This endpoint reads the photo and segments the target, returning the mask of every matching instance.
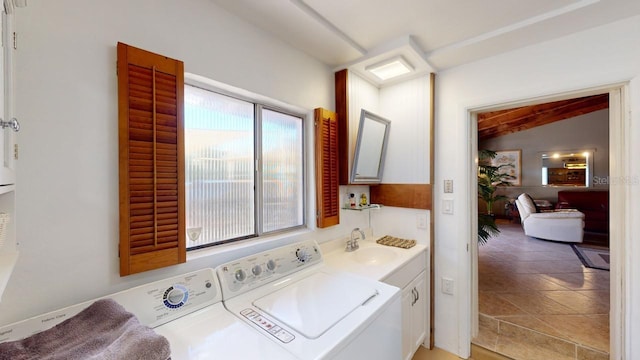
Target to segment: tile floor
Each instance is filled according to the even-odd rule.
[[[479,295],[480,333],[472,343],[516,359],[530,360],[541,359],[608,359],[609,345],[609,272],[584,267],[569,244],[541,240],[525,236],[519,224],[500,223],[501,236],[492,238],[479,248]]]

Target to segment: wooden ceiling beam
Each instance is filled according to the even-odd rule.
[[[602,94],[593,96],[541,104],[498,111],[482,113],[478,115],[478,129],[479,139],[483,140],[508,134],[559,121],[586,114],[591,112],[608,108],[608,94]]]
[[[478,119],[481,124],[486,122],[490,123],[511,121],[538,115],[541,115],[548,111],[552,111],[577,104],[588,106],[589,104],[598,103],[608,103],[608,94],[603,94],[594,96],[560,101],[522,107],[479,114]]]

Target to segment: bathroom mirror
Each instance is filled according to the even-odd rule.
[[[593,168],[593,150],[571,150],[569,151],[556,151],[542,152],[541,156],[542,162],[542,186],[562,186],[585,187],[591,186],[591,172]]]
[[[372,184],[381,182],[388,139],[390,126],[390,121],[368,111],[362,108],[358,129],[356,145],[353,164],[351,171],[351,175],[350,182],[354,184]]]

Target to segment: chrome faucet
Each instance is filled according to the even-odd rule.
[[[357,250],[359,247],[358,239],[359,237],[362,241],[363,240],[365,239],[365,235],[363,231],[358,228],[354,228],[351,233],[350,239],[347,242],[345,251],[350,252]]]

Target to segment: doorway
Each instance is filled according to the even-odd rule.
[[[610,164],[609,178],[622,177],[625,170],[620,160],[626,158],[624,135],[622,131],[624,123],[629,120],[624,118],[622,109],[626,107],[623,101],[627,86],[617,86],[605,88],[595,89],[558,96],[550,96],[542,101],[549,102],[579,97],[590,96],[604,93],[609,95],[609,159],[619,159]],[[611,281],[609,288],[610,293],[609,298],[611,304],[619,304],[622,292],[621,270],[622,264],[618,259],[624,244],[624,191],[624,187],[611,187],[610,225],[611,251],[611,270],[609,274]],[[479,257],[477,241],[475,241],[471,251],[472,263],[472,337],[478,337],[479,319],[486,323],[487,319],[481,317],[479,309],[479,284],[487,284],[478,278],[479,270],[478,261]],[[611,330],[609,335],[611,358],[616,358],[622,349],[623,339],[620,328],[623,322],[622,309],[618,306],[612,306],[609,322]],[[499,111],[516,106],[525,106],[532,105],[534,101],[524,101],[518,104],[494,106],[481,109],[475,109],[470,112],[472,123],[473,154],[472,158],[477,158],[478,140],[478,114],[482,113]],[[473,203],[472,218],[473,230],[477,225],[477,198]],[[510,323],[501,330],[515,332],[523,329],[522,323],[510,328]],[[509,224],[507,232],[512,230],[519,231],[519,226],[513,226]],[[604,356],[601,348],[596,350],[596,355]],[[473,178],[472,182],[474,189],[477,185],[477,179]],[[574,348],[572,354],[582,350]],[[571,252],[560,256],[572,256]],[[502,323],[491,322],[497,326]],[[474,166],[473,175],[477,173]],[[529,191],[526,187],[523,192]],[[556,332],[555,337],[560,337]],[[539,98],[536,102],[540,102]]]

